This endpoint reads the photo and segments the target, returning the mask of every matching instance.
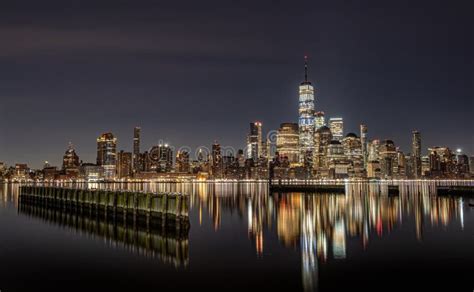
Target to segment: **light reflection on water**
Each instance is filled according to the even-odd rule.
[[[87,187],[102,188],[140,190],[160,192],[168,191],[186,193],[190,195],[190,213],[196,215],[197,221],[191,222],[191,229],[199,229],[205,219],[210,219],[214,230],[219,232],[225,215],[238,214],[241,221],[246,221],[248,236],[255,248],[256,257],[266,257],[266,238],[265,233],[275,233],[281,246],[300,250],[301,261],[302,287],[306,290],[314,290],[318,288],[319,275],[318,268],[331,260],[345,260],[348,255],[347,240],[358,239],[363,250],[370,249],[371,240],[388,235],[406,222],[412,227],[412,232],[418,241],[423,241],[424,231],[427,227],[445,229],[451,226],[458,226],[464,228],[464,210],[467,204],[465,198],[436,196],[436,185],[428,183],[401,183],[399,195],[390,195],[380,184],[372,183],[346,184],[346,194],[270,193],[266,184],[262,183],[200,183],[158,184],[95,184]],[[18,185],[2,185],[2,207],[10,203],[18,208]],[[146,251],[150,244],[146,244],[130,250]],[[186,237],[181,239],[192,249],[193,241]],[[193,258],[186,258],[177,262],[193,262]],[[88,232],[94,232],[87,229],[82,230]],[[77,227],[69,225],[70,229]],[[133,240],[127,244],[133,244]]]

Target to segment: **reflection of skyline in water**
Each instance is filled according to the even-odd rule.
[[[457,226],[464,229],[463,197],[444,197],[436,195],[436,186],[431,183],[401,183],[399,195],[389,195],[385,186],[375,183],[346,184],[346,194],[269,193],[267,185],[263,183],[197,183],[175,184],[121,184],[97,185],[93,187],[120,188],[160,192],[166,191],[186,193],[190,195],[190,212],[196,215],[197,222],[193,222],[191,228],[197,228],[204,223],[204,219],[210,218],[214,231],[220,231],[225,216],[237,216],[247,227],[248,236],[254,246],[257,256],[264,257],[266,249],[265,240],[265,233],[275,233],[281,245],[301,251],[301,264],[303,285],[306,290],[314,290],[318,285],[318,267],[331,260],[343,260],[351,255],[348,245],[349,240],[356,239],[364,250],[370,248],[370,242],[376,238],[382,238],[403,225],[412,229],[413,237],[422,242],[424,231],[428,228],[443,228]],[[17,190],[10,185],[3,185],[3,205],[8,201],[17,206]],[[192,239],[188,242],[192,249]]]
[[[446,227],[453,222],[458,222],[463,229],[463,198],[436,196],[436,185],[428,183],[405,183],[400,185],[400,194],[395,196],[389,195],[387,188],[375,183],[347,184],[345,194],[269,193],[265,185],[215,184],[199,184],[193,191],[193,208],[198,207],[200,216],[205,206],[216,230],[220,227],[221,214],[228,211],[247,216],[248,232],[255,245],[256,252],[261,257],[264,253],[264,231],[271,231],[273,226],[276,226],[276,232],[280,242],[285,246],[291,248],[299,248],[301,252],[303,285],[306,290],[312,290],[317,287],[318,275],[318,261],[324,263],[330,258],[344,260],[347,256],[347,239],[352,238],[360,238],[363,249],[368,248],[371,237],[382,237],[391,233],[398,225],[402,225],[405,221],[413,220],[414,229],[413,234],[419,241],[423,241],[423,231],[427,226],[436,227]]]

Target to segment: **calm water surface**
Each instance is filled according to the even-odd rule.
[[[473,200],[466,197],[437,197],[434,186],[427,184],[410,184],[397,196],[388,196],[377,184],[347,185],[345,194],[269,193],[265,184],[202,184],[163,184],[107,185],[107,187],[160,191],[178,191],[190,194],[190,215],[191,227],[189,232],[172,232],[154,228],[144,228],[111,220],[102,216],[78,216],[19,207],[18,184],[0,184],[0,288],[1,292],[16,291],[51,291],[172,290],[196,289],[217,290],[245,290],[329,291],[407,289],[421,287],[427,290],[474,291],[474,213]]]

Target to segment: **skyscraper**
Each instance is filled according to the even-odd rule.
[[[186,150],[182,150],[177,152],[176,161],[176,171],[178,172],[187,173],[191,170],[190,169],[189,152],[185,151]]]
[[[222,156],[221,147],[220,145],[216,140],[212,146],[212,152],[211,156],[212,160],[211,171],[212,169],[212,175],[215,177],[221,177],[222,175]]]
[[[367,166],[368,159],[367,142],[367,135],[368,129],[366,125],[365,124],[361,124],[360,127],[360,139],[361,143],[363,160],[364,168],[368,167]]]
[[[63,157],[63,162],[62,169],[66,171],[73,170],[78,170],[79,166],[79,158],[75,151],[75,150],[73,146],[70,142],[68,148]]]
[[[150,170],[158,172],[170,172],[173,167],[173,151],[168,144],[161,144],[154,146],[150,149],[150,153],[148,155],[150,162]]]
[[[247,158],[249,159],[253,159],[256,163],[258,160],[262,155],[263,150],[262,139],[262,123],[257,121],[258,122],[250,123],[250,131],[248,136],[247,137]]]
[[[329,127],[333,136],[333,138],[334,140],[341,141],[344,137],[343,118],[330,118],[329,121]]]
[[[102,166],[104,170],[104,179],[111,179],[115,178],[116,170],[116,146],[117,140],[112,133],[104,133],[97,138],[97,165]]]
[[[317,111],[315,115],[315,131],[324,126],[326,126],[325,113],[322,111]]]
[[[314,100],[314,88],[308,80],[307,76],[308,70],[307,58],[305,55],[305,74],[304,81],[300,84],[299,89],[299,145],[300,155],[299,159],[300,163],[304,163],[307,157],[311,155],[314,149],[314,127],[315,129],[314,118],[315,109]]]
[[[140,139],[141,129],[140,127],[136,127],[134,128],[133,147],[133,155],[132,159],[133,163],[133,169],[135,173],[136,173],[140,172],[141,168],[140,149]]]
[[[328,164],[327,158],[328,148],[332,140],[332,134],[330,130],[327,126],[323,126],[316,130],[314,140],[315,148],[313,157],[313,168],[317,177],[321,177],[328,176]]]
[[[412,170],[415,177],[416,178],[420,178],[422,173],[421,156],[421,136],[419,132],[415,130],[412,133],[412,161],[413,165]]]
[[[276,149],[279,154],[279,156],[283,158],[287,158],[289,163],[299,163],[298,155],[299,157],[299,141],[298,124],[294,123],[282,123],[278,131],[276,141]]]
[[[118,178],[125,178],[130,176],[132,172],[132,153],[130,152],[124,152],[122,149],[117,155],[117,174]]]
[[[398,155],[397,152],[394,142],[391,140],[384,140],[382,144],[381,144],[379,148],[380,164],[381,171],[384,178],[393,178],[394,174],[394,168],[396,168],[396,159]]]

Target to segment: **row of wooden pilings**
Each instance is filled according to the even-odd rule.
[[[92,210],[120,215],[138,217],[148,217],[159,220],[169,225],[178,224],[185,227],[189,227],[189,196],[181,193],[158,193],[135,191],[98,190],[60,187],[40,186],[20,186],[20,203],[36,205],[46,208],[55,208],[74,212],[86,210]]]

